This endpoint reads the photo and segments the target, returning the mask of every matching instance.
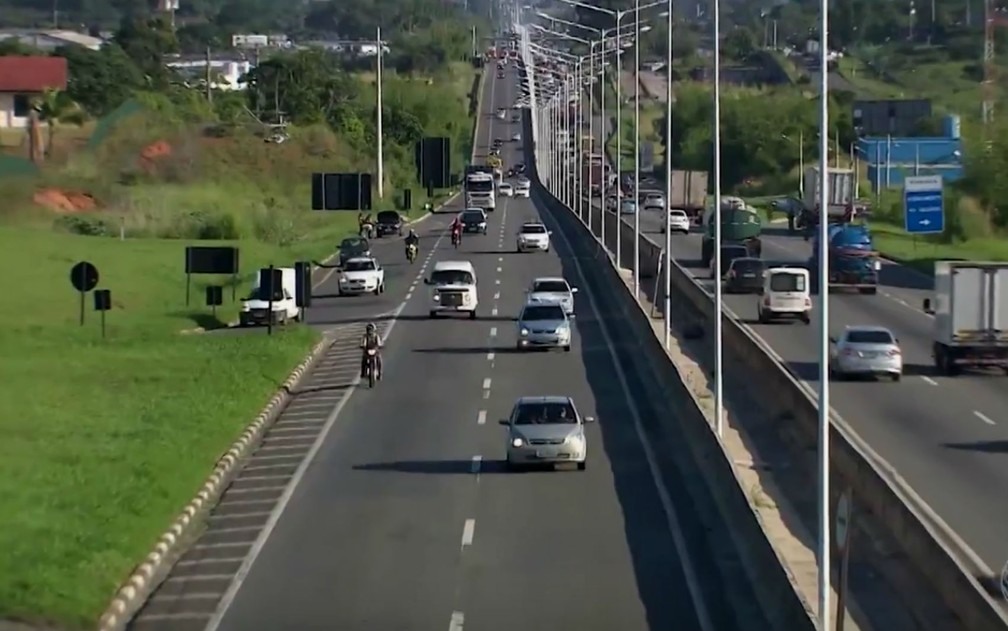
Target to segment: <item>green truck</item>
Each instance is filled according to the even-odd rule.
[[[741,198],[727,196],[722,198],[721,219],[721,233],[722,245],[737,244],[744,245],[753,257],[760,257],[762,248],[760,237],[762,229],[762,222],[757,211],[745,203]],[[703,266],[708,268],[714,255],[715,242],[714,203],[709,201],[703,219],[704,231],[701,256]]]

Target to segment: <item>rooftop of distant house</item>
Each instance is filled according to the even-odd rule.
[[[59,57],[37,56],[0,56],[0,93],[19,93],[32,94],[41,93],[51,89],[60,90],[65,90],[67,86],[68,68],[66,59]]]

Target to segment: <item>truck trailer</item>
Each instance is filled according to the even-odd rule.
[[[934,299],[924,299],[923,310],[933,316],[933,357],[935,366],[942,374],[950,376],[958,374],[963,367],[996,367],[1008,371],[1008,263],[993,262],[937,261],[934,264]]]

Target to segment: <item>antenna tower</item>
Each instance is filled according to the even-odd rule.
[[[985,0],[985,23],[984,34],[982,94],[983,98],[982,109],[982,119],[986,131],[989,123],[993,120],[994,108],[996,100],[996,89],[997,71],[995,53],[995,29],[1008,27],[1008,16],[999,8],[994,6],[995,0]]]

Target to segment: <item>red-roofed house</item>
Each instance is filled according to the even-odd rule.
[[[0,56],[0,128],[23,128],[28,126],[31,99],[51,89],[65,90],[67,86],[68,72],[66,59],[58,57],[30,56]]]

